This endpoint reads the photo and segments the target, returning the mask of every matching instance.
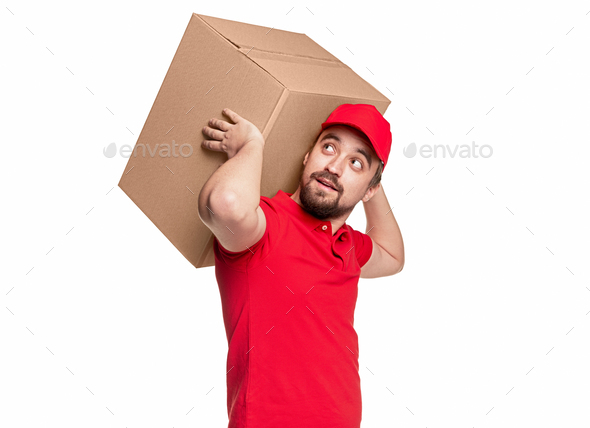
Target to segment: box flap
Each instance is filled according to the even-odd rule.
[[[246,52],[253,48],[254,50],[286,54],[297,56],[316,58],[331,61],[340,62],[337,58],[324,49],[307,36],[305,34],[292,32],[235,21],[227,20],[200,14],[195,14],[223,37],[235,45],[241,50]]]
[[[389,101],[386,97],[347,66],[339,61],[335,62],[259,51],[254,49],[247,55],[291,91],[349,98],[366,99],[376,101]]]

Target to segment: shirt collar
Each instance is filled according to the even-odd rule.
[[[325,233],[322,228],[325,225],[330,232],[332,226],[330,221],[319,219],[306,211],[295,201],[291,197],[293,193],[288,193],[279,189],[277,193],[273,199],[277,200],[286,210],[305,225],[308,230],[317,230]],[[350,235],[349,227],[345,222],[332,237],[341,241],[346,241]]]

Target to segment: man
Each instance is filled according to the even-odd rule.
[[[303,159],[304,167],[297,190],[292,194],[281,190],[272,198],[260,196],[260,186],[264,141],[259,129],[228,108],[223,111],[233,123],[212,118],[202,132],[210,138],[203,141],[203,147],[228,153],[228,160],[213,173],[199,194],[199,216],[214,234],[215,268],[229,347],[227,362],[227,382],[229,427],[276,428],[360,428],[362,408],[358,358],[358,338],[353,327],[359,277],[372,278],[397,274],[404,266],[404,247],[400,231],[379,181],[389,155],[392,140],[389,124],[373,106],[364,104],[344,104],[335,109],[323,124],[319,136]],[[367,221],[367,234],[352,229],[344,222],[361,199],[364,205]]]

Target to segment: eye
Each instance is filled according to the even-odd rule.
[[[363,162],[358,159],[353,159],[353,163],[355,160],[359,164],[357,168],[360,169],[364,168],[363,167]],[[324,150],[327,147],[332,147],[332,144],[326,143],[323,146]]]

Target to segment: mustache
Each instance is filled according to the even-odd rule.
[[[315,173],[315,172],[310,175],[310,178],[315,179],[317,179],[316,180],[321,178],[326,180],[330,182],[338,192],[341,192],[341,188],[336,179],[332,178],[333,177],[329,174],[321,173]]]

